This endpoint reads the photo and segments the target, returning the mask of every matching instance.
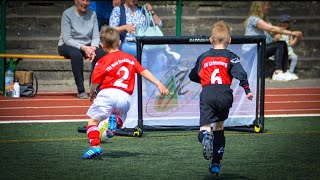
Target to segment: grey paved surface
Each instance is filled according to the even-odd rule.
[[[293,81],[285,82],[273,81],[270,79],[266,79],[265,83],[265,87],[268,88],[293,88],[310,87],[319,87],[320,89],[320,79],[300,79]]]
[[[311,87],[319,87],[320,89],[320,79],[300,79],[295,81],[283,82],[273,81],[270,79],[266,79],[265,83],[265,87],[268,88],[292,88]],[[70,83],[66,83],[63,85],[59,85],[59,83],[56,83],[56,84],[47,85],[43,85],[39,86],[39,92],[43,92],[54,91],[52,92],[59,91],[72,91],[76,92],[76,88],[75,84]],[[88,82],[85,82],[85,86],[87,91],[89,91],[89,87]],[[60,84],[64,84],[62,83],[60,83]]]

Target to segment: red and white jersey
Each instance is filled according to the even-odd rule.
[[[137,61],[135,57],[130,54],[120,51],[109,53],[98,60],[92,73],[91,79],[92,83],[98,84],[102,83],[100,90],[108,88],[115,88],[120,89],[126,92],[131,95],[134,91],[135,79],[135,73],[139,74],[146,69]]]
[[[204,58],[202,62],[200,72],[197,74],[202,78],[201,82],[202,86],[203,86],[211,84],[226,84],[230,86],[231,84],[231,79],[228,72],[228,65],[230,61],[231,60],[227,57],[221,56],[211,57],[213,56],[209,56]]]
[[[203,87],[208,85],[223,84],[230,86],[232,82],[233,77],[240,81],[239,86],[242,86],[247,94],[250,92],[249,83],[247,78],[247,74],[244,70],[240,62],[240,58],[235,54],[227,49],[215,49],[211,48],[210,50],[203,53],[199,56],[195,64],[195,66],[191,71],[189,75],[190,80],[201,84]]]

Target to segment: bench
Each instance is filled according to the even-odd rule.
[[[0,74],[1,80],[2,83],[3,81],[3,84],[1,84],[0,91],[2,91],[4,95],[5,94],[4,92],[5,88],[4,77],[5,79],[6,65],[6,58],[9,58],[9,67],[13,69],[11,70],[14,70],[16,65],[18,64],[18,62],[24,59],[41,59],[60,60],[64,60],[69,58],[66,58],[66,57],[58,55],[48,55],[30,54],[0,54],[0,58],[4,58],[4,60],[5,61],[1,62],[1,67],[0,72],[3,72]],[[15,61],[13,60],[16,59]]]

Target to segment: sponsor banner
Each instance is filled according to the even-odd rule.
[[[143,77],[143,124],[150,126],[198,126],[199,122],[199,95],[202,88],[200,84],[191,82],[188,76],[198,57],[202,53],[213,47],[211,45],[197,44],[192,44],[176,45],[170,45],[167,49],[148,56],[144,54],[149,52],[143,52],[143,58],[150,58],[148,59],[142,59],[142,62],[149,62],[146,64],[141,64],[155,74],[157,74],[162,83],[170,90],[170,94],[165,97],[160,96],[156,87],[152,84],[148,84]],[[247,73],[251,90],[255,98],[251,101],[247,100],[243,87],[239,87],[239,80],[233,79],[231,87],[233,89],[234,99],[233,105],[230,110],[229,117],[225,122],[225,126],[235,126],[252,125],[256,117],[257,71],[257,55],[256,46],[254,51],[242,51],[241,44],[232,44],[227,48],[240,56],[240,62]],[[124,127],[133,128],[137,126],[138,113],[137,86],[132,97],[132,101],[131,108],[128,114],[128,118],[124,124]],[[161,56],[163,62],[160,67],[158,62],[154,64],[158,67],[152,67],[154,59],[150,57],[158,57]],[[158,72],[153,72],[154,68]],[[159,71],[161,72],[159,76]]]

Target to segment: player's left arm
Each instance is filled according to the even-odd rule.
[[[239,57],[236,57],[232,58],[229,64],[231,71],[230,69],[231,76],[239,80],[239,86],[242,86],[244,89],[247,96],[247,98],[251,100],[253,96],[250,89],[248,80],[247,75],[247,74],[240,63],[240,59]]]
[[[161,95],[165,95],[165,96],[169,94],[169,90],[154,76],[151,72],[146,69],[144,70],[139,74],[151,82],[156,85],[159,90],[161,94]]]

